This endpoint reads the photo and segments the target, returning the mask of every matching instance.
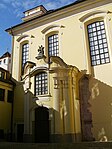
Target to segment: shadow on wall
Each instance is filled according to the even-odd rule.
[[[16,85],[14,89],[14,98],[13,103],[12,118],[11,130],[12,134],[11,137],[11,141],[23,142],[23,138],[24,124],[24,93],[23,84],[19,82],[18,82],[12,78],[12,79],[15,83]]]
[[[90,110],[92,113],[93,133],[96,140],[102,140],[105,135],[107,140],[112,140],[112,87],[111,87],[104,83],[96,79],[91,77],[89,81],[89,89],[91,93],[90,100],[90,106],[91,104]]]
[[[79,84],[79,88],[80,104],[80,109],[81,125],[82,141],[93,141],[94,139],[92,131],[92,114],[90,110],[90,106],[91,106],[89,102],[90,101],[90,97],[89,84],[89,76],[87,75],[85,75],[80,79]]]
[[[26,93],[24,92],[23,85],[22,83],[16,82],[16,86],[14,90],[14,97],[13,108],[12,115],[13,113],[12,126],[12,132],[11,141],[22,142],[31,142],[42,143],[57,142],[61,142],[72,141],[73,136],[64,136],[63,134],[59,133],[60,134],[55,134],[55,132],[57,129],[61,131],[63,126],[63,119],[61,114],[50,106],[48,102],[49,101],[42,101],[35,97],[35,99],[33,93],[29,91]],[[64,118],[67,114],[65,109]],[[64,103],[63,107],[65,105]],[[27,132],[29,133],[24,133]],[[44,120],[44,124],[43,122]],[[57,123],[58,121],[58,125]],[[30,129],[29,127],[30,125]]]
[[[57,121],[59,123],[61,121],[61,117],[60,113],[56,111],[56,110],[51,107],[50,106],[48,100],[42,101],[35,97],[33,93],[29,91],[25,94],[24,92],[24,96],[26,96],[26,98],[22,100],[24,100],[24,111],[25,109],[24,124],[24,134],[22,133],[20,134],[20,138],[19,140],[17,139],[18,142],[28,142],[42,143],[57,142],[62,142],[63,140],[62,135],[60,134],[55,135],[55,130],[57,126],[59,127],[61,127],[60,125],[57,125]],[[17,138],[18,136],[18,131],[17,133]],[[23,138],[23,140],[21,141],[21,138]],[[25,132],[29,132],[27,133],[25,133]]]

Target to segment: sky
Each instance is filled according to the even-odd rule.
[[[11,35],[8,34],[5,30],[10,27],[18,24],[23,22],[22,21],[21,19],[24,15],[23,12],[27,10],[37,6],[42,5],[48,10],[52,9],[56,9],[69,4],[74,2],[77,0],[0,0],[0,56],[2,56],[6,51],[11,52],[12,46]]]

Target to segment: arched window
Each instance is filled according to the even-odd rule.
[[[111,12],[104,10],[96,10],[89,12],[86,14],[85,14],[79,19],[82,24],[82,29],[83,29],[85,34],[84,35],[84,40],[88,42],[84,42],[86,49],[85,47],[85,52],[87,55],[88,60],[89,58],[88,65],[88,66],[91,70],[90,62],[91,60],[91,65],[94,66],[108,63],[110,62],[110,58],[109,53],[111,53],[111,47],[110,40],[111,42],[110,35],[110,30],[109,25],[110,27],[109,13]]]
[[[41,95],[48,94],[48,80],[47,73],[45,72],[42,72],[38,73],[35,77],[35,95]]]
[[[87,29],[89,42],[90,55],[91,59],[91,65],[93,66],[103,64],[108,63],[110,62],[108,48],[106,33],[104,21],[102,20],[94,22],[91,22],[93,23],[87,25]]]
[[[24,67],[24,65],[29,58],[29,44],[28,43],[24,43],[22,46],[22,67]]]
[[[59,39],[58,41],[59,37],[58,39],[58,34],[53,34],[49,36],[48,37],[48,56],[58,56],[59,54]]]

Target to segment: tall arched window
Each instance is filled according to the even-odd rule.
[[[47,73],[45,72],[42,72],[38,73],[35,77],[35,95],[43,95],[48,93],[48,80]]]
[[[22,67],[24,67],[24,65],[29,58],[29,44],[28,43],[24,43],[22,46]]]
[[[89,42],[90,53],[91,61],[91,65],[93,66],[103,64],[108,63],[110,62],[108,48],[106,33],[104,21],[102,20],[98,21],[97,21],[87,25],[87,29]]]
[[[59,37],[58,39],[58,34],[55,34],[48,36],[48,56],[58,56],[59,54],[59,39],[58,41]]]

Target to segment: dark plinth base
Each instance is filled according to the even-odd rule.
[[[59,134],[51,134],[49,137],[49,142],[47,143],[69,143],[80,142],[81,140],[81,134],[63,134],[65,135]],[[34,143],[35,141],[35,137],[33,135],[29,134],[24,134],[23,138],[23,142]]]

